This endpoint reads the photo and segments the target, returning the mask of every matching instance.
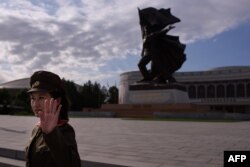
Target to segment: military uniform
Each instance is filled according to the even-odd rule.
[[[81,167],[81,163],[77,148],[77,144],[75,138],[75,133],[73,128],[68,123],[64,123],[57,126],[51,133],[47,134],[43,133],[39,125],[38,125],[33,129],[31,137],[29,144],[26,148],[26,167]]]

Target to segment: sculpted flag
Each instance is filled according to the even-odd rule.
[[[140,22],[141,26],[153,26],[157,25],[162,27],[160,28],[163,28],[171,24],[173,24],[181,21],[180,19],[176,17],[171,14],[170,8],[166,9],[159,9],[159,10],[152,7],[151,7],[140,10],[138,7],[139,16],[140,18]]]
[[[162,35],[157,37],[154,41],[155,45],[151,47],[158,48],[156,49],[150,49],[153,51],[150,53],[152,58],[152,62],[154,65],[151,70],[157,73],[161,73],[163,75],[168,77],[182,66],[186,59],[186,55],[184,54],[185,46],[184,44],[180,43],[179,38],[178,36],[173,36],[164,34]],[[149,29],[154,30],[153,32],[161,31],[162,30],[168,26],[176,23],[181,21],[180,19],[176,17],[171,14],[170,8],[166,9],[159,9],[159,10],[151,7],[140,10],[138,7],[141,28],[142,30],[142,35],[144,38],[144,27],[147,27]]]

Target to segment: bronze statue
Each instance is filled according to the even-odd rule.
[[[186,59],[186,55],[184,53],[185,45],[180,43],[178,36],[173,36],[165,34],[170,30],[174,28],[173,24],[181,21],[180,19],[172,15],[170,11],[170,8],[157,10],[157,9],[150,7],[141,10],[138,8],[139,15],[143,41],[143,46],[141,55],[142,57],[138,64],[139,69],[142,75],[143,75],[143,79],[137,82],[161,83],[172,82],[176,82],[175,78],[171,75],[180,68]],[[151,61],[151,70],[147,70],[146,65]]]

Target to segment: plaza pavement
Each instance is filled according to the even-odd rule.
[[[155,121],[130,120],[115,118],[70,118],[70,124],[75,128],[79,152],[82,160],[87,163],[82,166],[91,167],[112,167],[120,166],[139,167],[223,167],[223,152],[226,150],[250,150],[250,122],[199,122]],[[29,139],[32,128],[37,121],[37,118],[29,116],[0,116],[0,166],[24,166],[24,161],[6,158],[15,151],[15,157],[22,156],[23,150]]]

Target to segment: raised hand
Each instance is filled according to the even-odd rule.
[[[59,115],[62,105],[58,103],[60,102],[57,100],[52,98],[50,99],[46,99],[44,103],[44,110],[43,112],[39,112],[40,118],[40,126],[42,130],[45,134],[52,132],[57,125],[59,117]]]

